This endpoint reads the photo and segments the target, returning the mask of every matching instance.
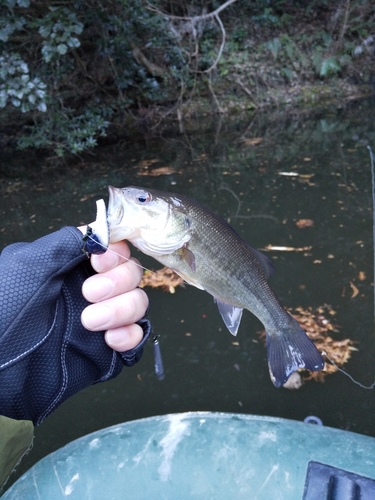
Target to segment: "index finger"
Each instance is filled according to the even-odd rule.
[[[104,253],[99,255],[91,254],[91,264],[95,271],[102,273],[107,271],[129,260],[130,256],[130,250],[128,245],[124,240],[119,242],[109,244],[107,251]]]

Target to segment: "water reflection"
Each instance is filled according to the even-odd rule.
[[[367,144],[375,145],[372,110],[365,101],[307,118],[300,115],[277,115],[223,119],[221,124],[203,122],[201,131],[154,138],[147,143],[124,143],[99,149],[95,155],[68,166],[41,167],[38,159],[12,155],[2,165],[2,184],[0,242],[2,247],[14,241],[30,240],[66,224],[77,225],[95,219],[95,199],[107,198],[106,185],[111,184],[118,187],[132,184],[188,194],[202,201],[228,219],[235,229],[252,245],[261,248],[272,245],[312,248],[309,252],[269,252],[277,269],[270,283],[285,306],[315,307],[328,303],[336,312],[335,321],[341,325],[340,336],[354,340],[358,349],[346,367],[355,378],[368,385],[374,381],[373,267],[371,175]],[[375,399],[373,391],[361,389],[340,373],[327,377],[325,383],[308,382],[298,391],[275,389],[269,379],[265,350],[255,333],[263,327],[254,316],[245,311],[236,341],[229,335],[210,296],[192,287],[178,288],[174,295],[154,290],[149,291],[153,326],[160,335],[166,373],[164,382],[158,382],[153,370],[152,345],[147,348],[141,363],[132,369],[125,369],[116,380],[90,388],[65,403],[36,431],[35,448],[20,471],[44,455],[78,436],[117,422],[171,412],[203,410],[254,413],[302,420],[308,415],[317,415],[327,425],[375,436]],[[297,228],[296,220],[313,219],[312,227]],[[139,256],[146,267],[161,267],[150,258]],[[358,288],[359,294],[352,299],[351,283]]]

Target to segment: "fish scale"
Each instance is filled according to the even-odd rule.
[[[236,336],[240,323],[243,309],[249,310],[263,323],[266,333],[268,363],[271,379],[276,387],[283,385],[292,373],[301,368],[317,371],[324,367],[324,362],[319,352],[295,319],[283,308],[267,281],[273,271],[273,265],[265,255],[245,242],[227,222],[207,207],[195,200],[184,195],[131,186],[119,189],[109,186],[110,195],[107,218],[110,232],[110,241],[114,242],[126,239],[139,249],[173,270],[189,283],[208,292],[214,297],[224,322],[231,333]]]

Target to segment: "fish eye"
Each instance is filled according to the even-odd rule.
[[[137,201],[141,203],[145,203],[151,201],[151,197],[150,193],[146,192],[147,191],[143,191],[138,193],[137,193],[136,197]]]

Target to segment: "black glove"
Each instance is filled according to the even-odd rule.
[[[83,327],[80,320],[82,310],[89,304],[82,295],[81,288],[85,279],[95,274],[86,255],[82,251],[82,233],[74,227],[67,227],[30,243],[16,243],[5,248],[0,257],[0,318],[0,414],[11,418],[32,420],[37,426],[66,399],[89,385],[108,380],[118,375],[124,365],[131,366],[140,359],[144,346],[151,332],[150,322],[145,318],[138,322],[144,331],[144,338],[136,348],[120,354],[108,347],[104,340],[103,332],[90,332]]]

